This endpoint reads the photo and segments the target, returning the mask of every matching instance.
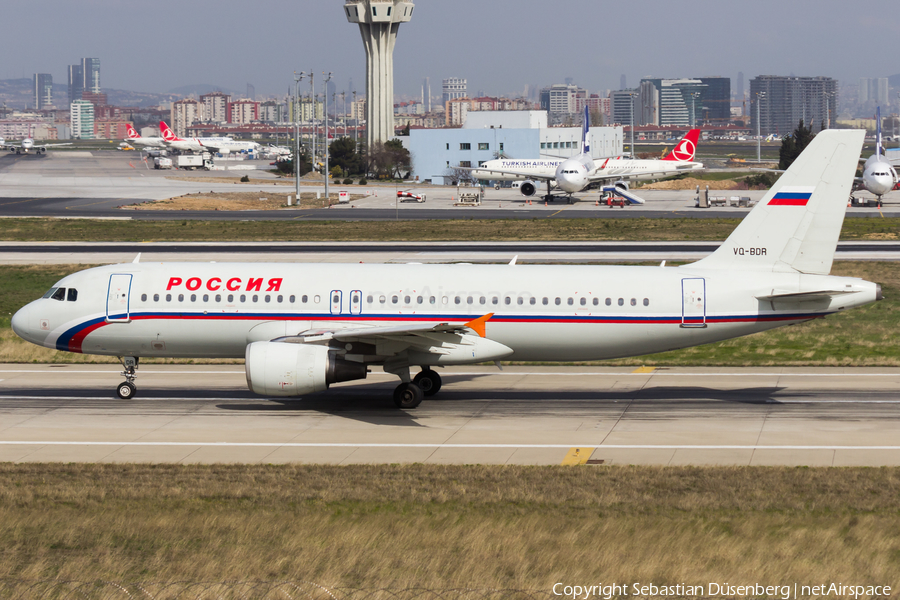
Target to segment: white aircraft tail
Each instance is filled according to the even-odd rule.
[[[715,269],[758,270],[828,275],[830,271],[865,134],[864,130],[826,130],[819,133],[758,204],[715,252],[691,266]]]
[[[883,149],[882,140],[882,128],[881,130],[882,122],[881,118],[880,105],[876,109],[876,146],[875,150],[876,156],[880,157],[882,154],[882,147]]]

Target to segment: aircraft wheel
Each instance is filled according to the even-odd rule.
[[[434,396],[441,389],[442,383],[440,375],[432,369],[424,369],[414,377],[413,382],[420,387],[426,397]]]
[[[119,398],[126,400],[133,398],[136,393],[136,386],[132,383],[127,381],[122,383],[117,387],[116,392]]]
[[[398,408],[409,409],[413,409],[420,405],[424,397],[424,391],[416,384],[411,382],[409,383],[401,383],[395,390],[393,396],[395,404]]]

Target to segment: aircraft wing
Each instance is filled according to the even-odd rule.
[[[635,176],[650,177],[655,176],[664,177],[678,175],[685,173],[696,172],[692,169],[687,169],[680,171],[665,170],[655,171],[625,171],[612,174],[599,174],[596,172],[604,168],[601,166],[592,174],[588,178],[591,183],[607,181],[612,181],[627,177]]]
[[[394,339],[410,336],[426,336],[430,334],[444,334],[448,333],[463,334],[473,331],[481,337],[485,336],[485,324],[494,314],[490,313],[464,324],[452,324],[445,322],[408,325],[376,327],[336,328],[313,329],[302,333],[298,336],[306,343],[334,340],[339,341],[374,341],[380,339]]]
[[[36,148],[40,148],[44,149],[54,147],[66,146],[70,146],[74,144],[70,143],[59,143],[57,144],[35,144],[34,147]]]
[[[455,169],[459,169],[473,171],[478,171],[483,174],[511,175],[533,180],[549,181],[555,179],[555,174],[552,175],[538,174],[531,172],[527,172],[511,170],[489,169],[482,167],[452,167]]]

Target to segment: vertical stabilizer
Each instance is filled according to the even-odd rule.
[[[880,157],[882,154],[882,122],[880,110],[880,105],[876,109],[876,145],[875,152],[877,157]]]
[[[584,108],[582,140],[581,149],[582,154],[591,155],[589,136],[590,122],[589,106],[586,104]]]
[[[689,162],[694,161],[696,154],[696,149],[700,134],[700,129],[691,129],[679,142],[669,154],[662,159],[666,161],[672,161]]]
[[[826,130],[819,133],[769,191],[714,253],[693,265],[703,268],[789,272],[794,271],[811,274],[829,274],[865,135],[864,130]]]
[[[179,139],[173,131],[169,127],[164,121],[160,121],[160,131],[164,140],[170,142],[174,141],[178,141]]]

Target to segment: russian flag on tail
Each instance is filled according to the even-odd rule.
[[[769,206],[806,206],[815,188],[797,188],[785,187],[778,191],[768,203]]]

